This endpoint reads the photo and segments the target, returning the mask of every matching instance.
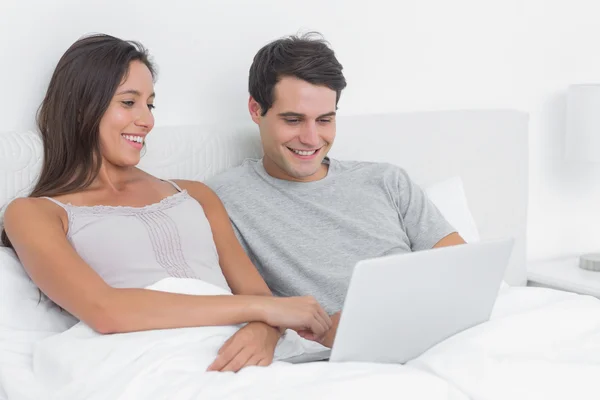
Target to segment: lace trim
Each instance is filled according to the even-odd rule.
[[[176,222],[164,212],[159,211],[152,213],[136,215],[137,219],[145,226],[150,239],[157,263],[163,267],[169,276],[181,278],[198,278],[186,261],[182,248],[181,240]]]
[[[191,197],[185,189],[182,191],[169,196],[156,203],[140,207],[126,206],[109,206],[105,205],[87,206],[77,206],[67,202],[66,206],[74,213],[88,215],[136,215],[165,210],[180,204]]]

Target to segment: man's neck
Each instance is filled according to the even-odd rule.
[[[292,176],[287,173],[270,159],[269,157],[263,157],[263,166],[267,174],[274,178],[287,181],[294,182],[305,183],[317,181],[324,179],[327,176],[329,168],[329,161],[326,157],[325,159],[326,162],[322,162],[317,172],[309,176],[300,178]]]

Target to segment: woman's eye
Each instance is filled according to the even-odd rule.
[[[153,104],[149,104],[147,105],[149,110],[151,110],[151,111],[155,109],[157,107]]]
[[[127,107],[131,107],[135,104],[134,101],[122,101],[122,104],[126,106]]]

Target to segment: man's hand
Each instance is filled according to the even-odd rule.
[[[219,351],[217,357],[213,363],[208,367],[207,371],[230,371],[237,372],[247,366],[267,366],[272,364],[275,348],[281,335],[279,330],[267,324],[260,322],[251,322],[239,330],[230,338],[226,341]]]
[[[331,327],[321,339],[316,341],[323,345],[327,347],[332,348],[335,338],[340,319],[341,313],[342,312],[338,312],[330,316],[330,318],[332,323]],[[299,332],[300,336],[304,337],[306,339],[311,340],[315,340],[313,335],[308,332]]]

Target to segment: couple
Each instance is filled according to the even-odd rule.
[[[237,371],[249,365],[267,366],[272,362],[275,347],[286,328],[294,330],[304,337],[331,347],[353,266],[361,259],[465,243],[403,170],[388,164],[332,160],[326,156],[336,136],[335,122],[338,99],[346,84],[341,65],[325,41],[308,37],[288,37],[268,43],[255,56],[249,72],[249,113],[259,127],[264,154],[262,160],[251,160],[206,182],[160,180],[136,168],[147,136],[153,127],[155,69],[143,46],[102,34],[77,40],[59,60],[38,113],[38,126],[43,139],[44,155],[41,176],[29,197],[14,200],[7,208],[2,242],[15,250],[31,279],[47,297],[101,334],[197,326],[246,324],[224,344],[209,371]],[[147,286],[167,277],[200,279],[231,291],[235,296],[195,296],[146,290]]]

